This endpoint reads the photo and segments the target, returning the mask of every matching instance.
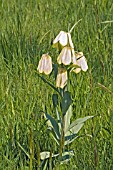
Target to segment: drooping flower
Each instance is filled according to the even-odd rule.
[[[63,48],[57,59],[58,64],[62,64],[63,63],[65,65],[70,65],[71,62],[73,62],[73,59],[76,60],[76,55],[75,57],[74,49],[70,47],[67,46]]]
[[[59,68],[56,80],[56,87],[59,87],[63,89],[66,85],[67,83],[67,72],[65,68]]]
[[[69,47],[74,48],[74,46],[71,38],[71,34],[67,32],[61,31],[60,32],[53,41],[53,47],[59,48],[58,47],[58,43],[63,47],[68,45]]]
[[[77,57],[77,62],[78,66],[80,66],[83,71],[86,72],[88,68],[87,62],[85,57],[82,52],[79,52],[76,57]]]
[[[87,71],[88,67],[86,59],[82,52],[80,52],[76,54],[76,63],[73,62],[74,65],[78,67],[72,70],[75,72],[76,73],[79,73],[82,69],[85,73]]]
[[[37,70],[40,72],[38,73],[45,73],[47,75],[51,73],[52,69],[52,61],[51,57],[47,54],[43,54],[39,62]]]

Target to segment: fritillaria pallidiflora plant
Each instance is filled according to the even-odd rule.
[[[75,72],[76,74],[82,71],[86,72],[88,68],[87,62],[85,57],[82,52],[75,52],[74,49],[74,45],[71,38],[71,32],[76,24],[75,24],[69,32],[60,31],[60,32],[56,37],[53,42],[53,47],[58,49],[60,52],[59,51],[59,56],[57,58],[57,64],[53,64],[52,62],[52,58],[47,54],[43,54],[39,62],[38,67],[37,69],[39,73],[43,73],[47,75],[48,75],[53,71],[55,76],[56,86],[55,86],[48,81],[42,76],[38,74],[41,79],[56,91],[55,92],[52,97],[53,104],[56,114],[57,119],[56,120],[52,117],[50,113],[44,112],[44,115],[47,120],[48,127],[58,147],[58,153],[56,153],[49,151],[45,151],[40,153],[40,160],[45,161],[44,165],[46,168],[47,164],[47,163],[50,159],[51,158],[54,162],[54,160],[59,163],[63,163],[68,161],[74,154],[72,150],[66,150],[66,145],[68,145],[73,142],[77,137],[78,139],[78,133],[84,124],[85,121],[93,117],[94,116],[87,116],[83,118],[80,118],[72,122],[71,123],[72,109],[72,103],[71,94],[68,88],[68,84],[69,74],[71,74],[71,72]],[[60,109],[59,111],[59,107],[60,105]]]

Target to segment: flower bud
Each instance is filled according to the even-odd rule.
[[[59,68],[56,80],[56,87],[59,87],[63,89],[66,85],[67,83],[67,72],[65,68]]]

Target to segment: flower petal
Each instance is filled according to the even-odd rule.
[[[39,62],[37,70],[40,72],[38,73],[43,73],[44,67],[45,63],[44,65],[45,62],[43,56],[42,57]]]
[[[67,71],[66,71],[62,73],[62,77],[61,86],[60,84],[61,88],[64,88],[67,83]]]
[[[62,46],[66,46],[68,41],[67,34],[66,32],[62,31],[62,33],[60,37],[60,40],[59,41]]]
[[[77,61],[76,56],[73,48],[72,50],[72,63],[75,65],[77,65]]]
[[[53,44],[59,43],[58,42],[63,31],[60,31],[60,32],[53,41]]]
[[[68,47],[64,47],[65,52],[63,53],[62,58],[62,63],[65,65],[69,65],[71,62],[71,49]]]
[[[80,58],[81,65],[81,69],[86,72],[88,68],[87,62],[85,57],[83,56],[84,57]]]
[[[64,88],[67,83],[67,72],[65,68],[59,68],[56,80],[56,87]]]
[[[59,42],[62,46],[66,46],[68,41],[67,34],[66,32],[62,31],[60,31],[60,32],[53,41],[53,47],[58,47],[58,44]]]
[[[69,46],[74,49],[74,46],[71,38],[71,34],[69,33],[67,33],[68,35]]]
[[[40,72],[38,73],[43,73],[43,72],[47,75],[51,73],[52,69],[52,61],[51,57],[47,54],[43,54],[39,62],[38,68],[36,69]]]
[[[60,87],[61,77],[61,76],[58,72],[56,80],[56,87]]]
[[[64,63],[62,64],[67,65],[69,65],[70,64],[72,59],[70,58],[72,58],[71,54],[72,56],[71,51],[72,49],[69,47],[64,47],[61,52],[57,59],[58,64]]]
[[[87,71],[88,67],[86,59],[82,52],[79,52],[76,57],[77,59],[77,65],[80,66],[83,71]]]
[[[52,60],[50,56],[48,56],[45,62],[44,74],[45,73],[47,75],[51,73],[52,69]]]
[[[81,70],[81,68],[77,68],[72,71],[75,72],[77,75]]]

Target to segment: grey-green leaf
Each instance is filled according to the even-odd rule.
[[[64,145],[68,145],[73,142],[73,141],[79,137],[79,136],[76,135],[78,134],[72,134],[74,135],[70,135],[65,137],[65,141]]]
[[[44,151],[46,152],[41,152],[40,155],[41,160],[44,160],[50,157],[50,152],[48,151]]]
[[[71,97],[70,92],[66,91],[64,92],[64,96],[63,96],[61,105],[62,109],[62,113],[65,115],[68,109],[72,102],[72,101]]]
[[[74,155],[73,151],[67,151],[63,153],[62,156],[61,160],[60,161],[61,164],[68,162],[73,155],[74,157]]]
[[[57,138],[59,139],[60,137],[59,127],[57,122],[56,122],[54,118],[47,113],[45,113],[45,115],[49,122],[48,123],[49,126],[52,127],[55,133]]]
[[[74,121],[68,128],[65,134],[65,145],[70,144],[72,142],[78,137],[77,134],[79,131],[83,126],[85,121],[87,121],[89,119],[95,117],[93,116],[87,116],[83,118],[80,118]]]
[[[73,127],[79,125],[77,124],[82,124],[89,119],[93,118],[95,116],[85,116],[87,117],[77,119],[73,122],[72,122],[68,128],[68,131],[70,131]],[[80,129],[81,129],[81,128],[80,127]]]
[[[49,158],[50,156],[50,152],[48,151],[43,151],[45,152],[41,152],[40,155],[41,160],[44,160]],[[52,154],[52,157],[56,157],[60,154]]]
[[[54,132],[53,128],[49,128],[50,131],[53,138],[58,145],[60,145],[60,140],[56,137],[56,133]]]
[[[48,160],[46,160],[44,161],[43,170],[45,170],[47,169]]]
[[[52,84],[48,81],[47,82],[47,78],[46,80],[45,78],[41,76],[37,73],[38,77],[39,77],[52,88],[57,92],[60,94],[58,95],[61,95],[57,88]]]
[[[72,106],[71,104],[67,111],[65,115],[64,114],[65,124],[65,125],[64,131],[65,133],[68,128],[70,124],[70,120],[72,115]],[[67,133],[67,135],[68,135],[68,134]]]
[[[78,124],[69,129],[66,133],[66,135],[68,135],[71,134],[69,135],[76,134],[77,134],[84,124],[85,123],[82,123]]]
[[[58,73],[58,64],[53,64],[54,73],[55,81]]]
[[[58,94],[53,94],[52,97],[53,104],[54,108],[56,108],[58,104]]]

